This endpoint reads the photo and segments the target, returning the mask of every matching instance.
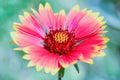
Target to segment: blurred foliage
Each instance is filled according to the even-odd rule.
[[[23,14],[24,11],[28,11],[31,12],[30,8],[32,7],[36,9],[37,10],[39,3],[45,4],[45,2],[49,2],[51,4],[54,11],[54,12],[58,12],[61,9],[65,9],[67,13],[73,5],[78,4],[81,6],[81,9],[85,7],[101,13],[101,15],[105,16],[105,18],[107,21],[107,26],[106,30],[110,31],[105,35],[110,38],[110,42],[106,45],[108,45],[108,47],[105,51],[107,54],[107,56],[102,58],[98,58],[98,57],[94,59],[94,64],[92,65],[87,64],[78,62],[79,63],[80,73],[80,74],[77,73],[73,66],[71,66],[65,70],[65,75],[63,79],[64,80],[120,80],[120,55],[120,0],[0,0],[0,80],[55,80],[57,79],[57,75],[53,76],[46,74],[42,71],[43,72],[37,72],[36,73],[35,68],[27,68],[26,66],[28,62],[22,59],[23,52],[15,51],[11,50],[17,45],[12,45],[8,43],[12,40],[11,39],[9,32],[13,31],[12,26],[13,22],[19,22],[18,14]]]

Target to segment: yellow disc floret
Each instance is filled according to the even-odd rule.
[[[68,39],[68,34],[64,32],[58,32],[56,33],[55,33],[53,37],[56,42],[61,43],[66,42]]]

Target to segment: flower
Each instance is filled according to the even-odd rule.
[[[20,15],[19,16],[21,23],[14,23],[12,27],[16,30],[14,32],[10,32],[13,40],[19,47],[20,48],[15,48],[15,50],[23,50],[26,54],[22,57],[25,59],[29,60],[28,67],[36,66],[36,70],[39,71],[43,68],[46,73],[56,74],[61,68],[65,68],[72,64],[76,64],[76,61],[85,62],[90,64],[94,64],[92,59],[97,56],[105,56],[105,54],[102,50],[107,47],[106,46],[105,44],[109,39],[103,35],[106,31],[104,31],[106,21],[105,21],[103,16],[99,16],[99,12],[94,12],[90,10],[86,9],[79,11],[79,6],[77,5],[73,7],[70,11],[67,17],[65,12],[63,9],[58,13],[53,13],[52,9],[49,3],[46,3],[44,7],[41,3],[39,6],[39,10],[37,11],[33,9],[32,10],[34,14],[34,15],[31,14],[27,12],[24,12],[24,16]]]

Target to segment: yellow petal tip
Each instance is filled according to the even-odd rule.
[[[100,49],[100,47],[99,46],[95,46],[95,51],[101,50]]]
[[[63,64],[61,65],[65,68],[69,67],[69,65],[67,64]]]
[[[18,15],[19,18],[22,23],[25,19],[22,15]]]
[[[76,61],[73,61],[72,64],[76,64]]]
[[[102,52],[97,55],[98,56],[105,56],[107,55],[103,52]]]
[[[37,65],[36,67],[36,71],[39,71],[43,68],[41,66]]]
[[[27,66],[28,67],[32,67],[36,65],[31,61],[30,61]]]
[[[87,8],[85,8],[81,11],[84,12],[88,11],[87,10]]]
[[[22,48],[15,48],[12,50],[22,50]]]
[[[110,39],[106,37],[104,37],[104,43],[107,43]]]
[[[94,63],[92,59],[88,59],[86,62],[89,64],[93,64]]]
[[[51,71],[51,74],[54,75],[59,71],[59,69],[55,69]]]
[[[13,23],[13,26],[14,30],[18,31],[16,30],[22,25],[18,23]]]
[[[29,17],[30,13],[26,12],[24,12],[24,15],[25,17]]]
[[[79,11],[79,5],[75,5],[72,9],[73,10]]]
[[[43,5],[40,3],[39,5],[39,9],[40,11],[44,9]]]
[[[65,15],[66,15],[65,10],[63,8],[61,11],[60,9],[60,14]]]
[[[24,49],[23,47],[23,51],[27,53],[28,53],[29,47],[25,47]]]
[[[45,67],[44,70],[45,73],[48,73],[52,70],[49,68]]]
[[[51,9],[51,7],[49,3],[47,2],[46,1],[45,8],[46,9]]]
[[[32,11],[35,15],[37,12],[35,9],[31,8]]]
[[[25,55],[24,54],[23,59],[30,60],[30,56],[29,55]]]

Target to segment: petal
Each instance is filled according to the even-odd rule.
[[[106,44],[109,40],[109,38],[102,36],[97,35],[92,37],[91,37],[88,39],[87,39],[81,43],[80,44],[81,46],[88,45],[96,45],[102,47],[106,46],[105,45],[105,42]]]
[[[36,71],[38,71],[42,70],[42,67],[40,65],[36,65]]]
[[[100,49],[99,46],[90,45],[80,46],[79,44],[79,49],[78,50],[82,55],[83,57],[88,59],[91,58],[91,55],[95,54],[96,52],[97,54]]]
[[[47,50],[42,47],[36,46],[28,46],[30,47],[25,47],[23,50],[30,55],[30,58],[32,62],[33,62],[42,68],[44,68],[45,72],[47,73],[51,72],[50,73],[54,75],[55,74],[58,72],[61,67],[59,64],[59,59],[60,59],[59,55],[55,54],[56,53],[51,53]],[[40,70],[38,69],[37,69],[38,71]]]
[[[39,9],[39,13],[37,12],[33,9],[32,10],[33,12],[39,20],[48,31],[51,29],[55,30],[56,29],[55,25],[55,21],[54,12],[53,14],[52,9],[49,3],[46,3],[44,8],[42,4],[40,4]]]
[[[57,29],[63,28],[65,24],[66,17],[65,12],[64,10],[61,10],[59,14],[55,14],[55,25]]]
[[[19,46],[23,48],[24,47],[32,45],[44,46],[40,43],[43,41],[41,38],[34,37],[36,36],[28,35],[24,35],[17,32],[11,32],[11,36],[14,42],[19,45]]]
[[[80,52],[76,51],[72,52],[68,54],[65,54],[61,56],[60,61],[61,66],[65,68],[69,66],[71,64],[75,64],[77,59],[78,59],[78,58],[80,54]]]
[[[46,29],[48,32],[50,29],[50,27],[49,26],[45,26],[40,20],[40,16],[41,17],[39,13],[35,10],[32,8],[31,9],[32,11],[40,22],[44,29]],[[42,4],[41,3],[41,5],[42,5]]]
[[[77,5],[73,7],[70,11],[67,17],[66,21],[66,25],[69,31],[71,31],[77,23],[76,17],[77,19],[79,12],[79,6]]]
[[[29,31],[30,34],[30,31],[34,32],[35,33],[35,32],[40,35],[41,37],[45,37],[45,33],[44,30],[42,29],[42,27],[39,21],[35,17],[27,12],[24,12],[24,16],[21,15],[19,15],[19,17],[22,23],[21,26],[23,27],[22,30],[24,30],[28,32],[28,30],[31,30]],[[18,27],[18,25],[15,25],[16,28],[20,28],[20,27]],[[17,26],[17,27],[16,27]]]
[[[44,36],[45,36],[44,33],[41,33],[41,35],[35,31],[34,29],[31,29],[27,27],[22,25],[22,24],[16,23],[13,24],[13,27],[18,33],[24,34],[24,35],[31,35],[43,39]],[[41,35],[42,35],[42,36]]]
[[[19,48],[15,48],[12,50],[20,50],[21,52],[22,48],[18,47]]]
[[[109,39],[103,36],[95,36],[93,37],[92,37],[80,43],[80,44],[76,46],[76,50],[80,52],[83,58],[82,60],[85,60],[83,59],[90,60],[88,59],[93,58],[93,56],[98,55],[98,57],[101,52],[101,50],[105,48],[105,44]]]
[[[57,73],[61,67],[60,67],[59,63],[59,59],[60,59],[59,55],[51,53],[49,54],[51,55],[46,56],[47,60],[46,58],[45,71],[46,73],[51,72],[53,75]],[[52,59],[51,60],[51,58],[52,58]],[[43,65],[44,65],[44,64],[43,63]]]
[[[34,62],[30,61],[27,66],[28,67],[32,67],[36,65]]]
[[[95,13],[90,10],[86,10],[84,11],[80,11],[85,14],[87,15],[82,16],[84,17],[80,19],[78,24],[75,30],[76,32],[75,36],[76,34],[76,38],[81,38],[87,36],[87,37],[91,35],[100,33],[104,28],[103,27],[104,23],[105,25],[105,20],[104,22],[103,17],[99,16],[101,17],[98,16],[99,14],[95,12]]]
[[[94,63],[92,59],[86,58],[82,56],[84,55],[80,55],[79,58],[80,61],[90,64],[93,64]]]
[[[30,56],[29,55],[25,55],[24,54],[23,59],[30,60]]]
[[[100,54],[96,53],[92,54],[91,57],[93,58],[98,56],[101,57],[106,56],[105,52],[101,51],[103,52],[98,53]]]
[[[33,26],[35,27],[37,28],[35,28],[38,33],[43,37],[45,37],[45,33],[44,30],[43,30],[41,25],[39,21],[32,15],[30,15],[29,21],[32,22]]]

